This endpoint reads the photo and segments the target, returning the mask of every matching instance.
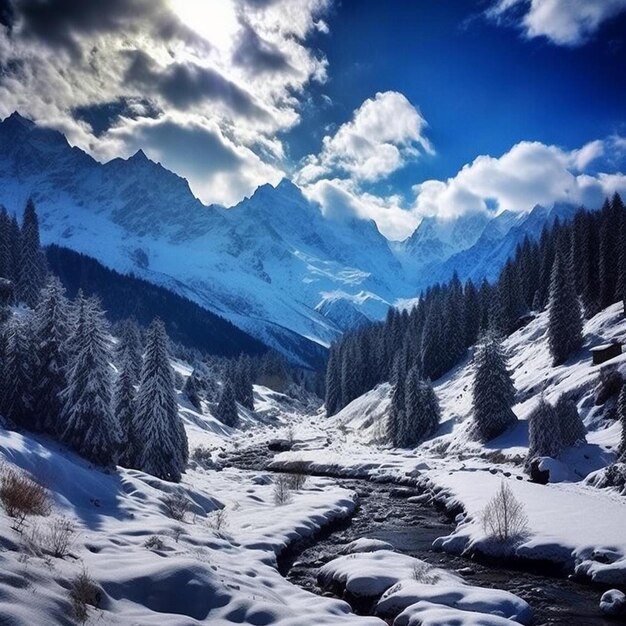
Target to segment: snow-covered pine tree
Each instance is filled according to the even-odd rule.
[[[32,335],[31,320],[24,316],[13,315],[5,325],[4,361],[2,371],[2,379],[0,405],[2,413],[13,425],[32,430],[34,426],[33,412],[32,345]]]
[[[511,408],[514,401],[515,390],[507,368],[506,360],[501,344],[495,334],[491,333],[484,336],[478,347],[475,357],[475,370],[473,388],[473,418],[477,436],[484,441],[488,441],[500,435],[511,426],[516,423],[517,419]]]
[[[394,369],[394,381],[395,379],[386,427],[386,433],[387,439],[394,447],[403,447],[406,443],[407,438],[406,435],[406,420],[407,418],[405,410],[406,405],[405,394],[405,377],[400,368],[399,362],[396,362]]]
[[[422,408],[421,412],[424,425],[423,434],[423,438],[433,436],[439,427],[441,416],[441,411],[438,399],[430,380],[427,379],[420,382],[420,400]]]
[[[341,397],[340,362],[339,346],[334,343],[331,347],[326,371],[325,392],[325,397],[326,415],[329,417],[333,415],[340,409]]]
[[[245,355],[241,355],[237,362],[234,364],[233,371],[234,388],[237,400],[241,405],[250,410],[254,411],[254,403],[253,386],[250,365],[248,359]]]
[[[113,411],[120,428],[119,465],[130,468],[137,468],[139,452],[142,447],[136,428],[135,412],[136,408],[136,391],[135,387],[136,381],[135,365],[131,351],[127,350],[123,353],[122,360],[118,362],[118,373],[115,383],[113,398]]]
[[[439,425],[440,417],[440,410],[439,403],[431,383],[420,378],[418,368],[413,368],[407,375],[405,387],[405,413],[406,425],[404,431],[404,447],[413,447],[434,433]]]
[[[469,279],[465,286],[464,291],[465,302],[464,306],[465,314],[465,346],[468,347],[475,344],[479,336],[481,321],[481,310],[479,293],[472,281]]]
[[[584,443],[586,440],[586,429],[581,418],[576,405],[574,401],[564,394],[560,396],[555,405],[555,410],[557,415],[560,429],[563,446],[572,446],[578,443]]]
[[[0,207],[0,277],[10,280],[14,283],[15,277],[14,272],[12,250],[13,243],[11,240],[11,221],[4,206]]]
[[[193,407],[200,413],[202,413],[202,407],[200,395],[200,387],[199,374],[197,368],[194,368],[186,380],[183,387],[183,392]]]
[[[32,308],[36,305],[40,291],[44,284],[46,275],[45,259],[40,245],[39,226],[38,219],[33,201],[29,199],[25,208],[21,236],[20,263],[17,290],[19,300]]]
[[[123,321],[120,324],[116,349],[116,358],[119,364],[125,363],[126,367],[130,368],[129,374],[133,377],[134,385],[138,383],[141,374],[143,349],[140,329],[137,323],[132,317]]]
[[[237,426],[239,417],[234,390],[231,382],[228,380],[223,383],[221,396],[216,410],[215,417],[224,424],[231,427]]]
[[[562,363],[575,351],[582,345],[582,319],[580,303],[575,288],[573,273],[565,253],[562,249],[558,249],[552,272],[548,318],[548,340],[554,366]]]
[[[35,428],[51,434],[58,434],[62,433],[60,418],[64,404],[61,396],[67,385],[68,363],[67,342],[69,334],[68,321],[69,304],[65,296],[65,290],[57,277],[50,277],[42,291],[35,311],[33,323],[34,335],[35,376],[34,385],[34,406]]]
[[[617,405],[617,416],[621,424],[621,438],[618,451],[619,453],[619,461],[626,463],[626,383],[624,383],[620,392]]]
[[[449,360],[447,357],[447,349],[444,341],[443,326],[443,310],[440,296],[437,294],[433,296],[426,314],[422,337],[421,348],[421,370],[423,375],[435,380],[442,375],[446,370],[446,364]]]
[[[110,465],[116,461],[120,442],[120,426],[112,409],[112,349],[103,312],[97,300],[89,300],[84,307],[84,323],[79,334],[75,338],[76,351],[70,362],[68,386],[63,395],[64,406],[61,418],[63,425],[62,440],[80,454],[95,463],[102,465]]]
[[[163,322],[156,318],[150,326],[147,333],[145,355],[139,388],[137,393],[135,415],[136,430],[141,446],[138,456],[138,467],[144,471],[165,480],[179,482],[185,469],[188,458],[188,442],[183,422],[178,412],[173,371],[169,361],[168,339]]]
[[[356,376],[354,364],[357,357],[354,340],[351,338],[343,348],[342,351],[341,374],[341,406],[345,407],[358,396]]]
[[[465,317],[463,293],[463,289],[457,273],[455,272],[448,286],[444,307],[444,335],[446,339],[446,347],[447,359],[444,366],[446,371],[455,365],[463,355],[466,347],[465,342]]]
[[[419,369],[415,366],[407,372],[404,387],[404,402],[403,415],[405,423],[402,434],[402,441],[398,447],[408,447],[415,446],[422,438],[422,419],[420,390],[420,382]]]
[[[563,444],[558,416],[554,407],[542,396],[538,404],[530,414],[528,419],[529,431],[529,447],[527,461],[527,466],[537,457],[548,457],[557,458],[562,450]]]
[[[85,331],[86,321],[88,310],[91,302],[84,297],[82,290],[79,290],[70,307],[69,316],[71,331],[67,340],[66,351],[70,362],[77,357]]]
[[[600,241],[599,254],[600,304],[601,308],[607,307],[617,300],[618,274],[619,239],[624,209],[620,196],[616,193],[611,202],[607,199],[600,213]]]

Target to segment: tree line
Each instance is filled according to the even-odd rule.
[[[179,415],[166,331],[162,322],[156,318],[147,330],[143,346],[137,324],[126,323],[115,346],[106,318],[98,300],[79,293],[70,301],[59,279],[48,272],[40,244],[38,220],[33,202],[28,201],[21,226],[4,211],[0,211],[0,275],[2,279],[4,303],[0,331],[0,350],[2,361],[0,376],[0,410],[7,426],[44,433],[60,440],[92,462],[105,466],[117,463],[142,470],[166,480],[179,481],[188,461],[188,445],[183,423]],[[21,306],[10,307],[15,302]]]
[[[390,309],[384,322],[367,326],[345,336],[331,347],[326,372],[326,410],[330,417],[356,398],[383,382],[392,382],[393,391],[387,429],[388,440],[397,445],[413,445],[433,433],[438,423],[439,410],[430,381],[441,378],[464,358],[469,347],[479,342],[475,355],[476,372],[473,390],[473,411],[476,437],[487,441],[503,432],[517,420],[511,409],[515,396],[501,344],[502,339],[524,325],[537,313],[548,309],[548,342],[554,365],[563,364],[582,344],[583,319],[591,317],[607,306],[621,300],[626,312],[626,210],[619,195],[615,194],[599,211],[580,209],[569,223],[556,222],[544,228],[537,241],[526,235],[493,284],[484,280],[477,286],[470,280],[463,286],[456,273],[448,283],[431,286],[420,295],[416,306],[409,310]],[[563,398],[562,406],[553,407],[555,413],[566,415],[564,425],[557,433],[578,432],[580,427],[569,424],[573,414]],[[543,438],[532,435],[532,448],[544,450]],[[571,440],[571,435],[559,435],[557,447]],[[545,415],[547,403],[543,402],[539,408]],[[566,405],[570,415],[563,412]]]

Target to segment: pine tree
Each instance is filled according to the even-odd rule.
[[[236,427],[239,419],[235,395],[231,381],[226,381],[223,386],[219,402],[216,410],[215,417],[225,425],[232,427]]]
[[[236,399],[241,405],[250,410],[254,411],[254,403],[253,386],[249,363],[246,357],[243,354],[233,366],[231,376],[233,382]]]
[[[202,413],[202,405],[200,395],[199,375],[197,369],[195,368],[187,378],[183,387],[183,391],[189,401],[196,410],[200,413]]]
[[[340,361],[339,348],[336,343],[331,346],[326,372],[326,379],[325,384],[326,390],[325,397],[326,415],[329,417],[335,414],[341,407],[341,391],[340,368]]]
[[[5,207],[3,205],[0,209],[0,277],[4,278],[13,282],[15,280],[12,255],[11,226],[11,222]]]
[[[404,438],[403,447],[413,447],[423,440],[431,436],[438,428],[441,414],[439,404],[431,382],[420,379],[418,370],[414,368],[408,373],[405,388],[405,414],[406,424],[403,434]]]
[[[527,466],[534,459],[538,457],[548,457],[557,458],[563,448],[563,444],[558,414],[554,407],[546,401],[544,397],[541,397],[539,403],[533,410],[529,416],[528,420],[529,426],[529,442],[528,459]]]
[[[434,380],[438,378],[446,372],[446,365],[449,360],[447,356],[447,347],[444,340],[443,323],[443,312],[440,297],[437,293],[431,301],[426,315],[422,337],[421,350],[421,370],[423,375]]]
[[[623,207],[617,194],[612,202],[606,201],[600,213],[600,239],[599,258],[600,302],[601,309],[607,307],[617,300],[618,277],[619,239],[621,227]]]
[[[468,347],[474,345],[478,339],[481,323],[481,309],[479,292],[471,280],[466,283],[464,291],[465,301],[465,346]]]
[[[103,312],[96,301],[92,300],[84,305],[85,318],[80,334],[76,339],[76,352],[71,360],[67,388],[63,394],[64,406],[61,418],[64,428],[62,435],[63,441],[83,456],[100,465],[109,465],[117,460],[117,455],[120,442],[120,426],[112,410],[112,373],[111,369],[112,351]]]
[[[386,433],[388,441],[395,447],[401,447],[405,445],[406,437],[406,416],[405,409],[406,405],[405,394],[405,377],[399,368],[400,366],[396,363],[394,370],[394,385],[387,423]]]
[[[15,315],[6,324],[5,332],[4,361],[2,371],[2,380],[0,404],[3,414],[10,422],[22,428],[34,429],[32,388],[33,384],[32,375],[32,333],[30,321],[26,318]]]
[[[500,435],[511,426],[516,423],[517,419],[511,408],[514,401],[515,390],[506,365],[506,360],[501,346],[495,335],[489,334],[484,337],[476,352],[475,361],[475,371],[473,389],[473,418],[477,434],[481,440],[488,441]]]
[[[455,272],[447,288],[444,310],[444,336],[446,337],[447,351],[447,360],[444,367],[446,371],[455,365],[463,355],[465,351],[465,337],[466,333],[465,324],[465,312],[463,306],[463,289],[457,274]]]
[[[169,359],[168,340],[163,322],[156,318],[149,327],[146,339],[146,351],[142,369],[141,380],[137,394],[135,414],[136,431],[142,447],[138,456],[138,465],[141,470],[165,480],[179,482],[185,469],[188,458],[188,443],[184,425],[178,411],[173,372]]]
[[[599,219],[596,213],[585,213],[582,222],[579,226],[584,232],[580,251],[581,257],[574,257],[581,268],[582,276],[581,297],[583,304],[585,318],[589,319],[599,312],[600,308],[599,275],[599,257],[598,253],[599,243]]]
[[[21,233],[21,244],[19,274],[17,289],[19,299],[32,308],[36,306],[40,291],[44,284],[46,275],[45,260],[40,246],[39,225],[33,201],[30,198],[26,205]]]
[[[560,396],[555,405],[563,445],[567,447],[586,441],[586,430],[574,401],[569,398],[565,394]]]
[[[69,315],[69,321],[72,329],[67,340],[66,347],[67,358],[71,361],[77,357],[81,347],[85,330],[89,307],[92,303],[84,297],[82,291],[79,291],[70,308]]]
[[[65,297],[65,291],[58,278],[50,277],[42,291],[34,316],[34,335],[35,375],[34,404],[35,428],[53,434],[62,434],[60,419],[63,408],[62,394],[67,385],[67,368],[68,364],[67,341],[69,335],[68,320],[69,303]]]
[[[120,439],[119,464],[125,467],[134,468],[138,467],[138,459],[142,444],[136,429],[137,424],[135,419],[136,401],[136,391],[135,387],[136,381],[135,363],[133,361],[131,351],[126,350],[123,359],[118,366],[118,374],[115,384],[113,398],[113,411],[120,428]]]
[[[548,320],[548,339],[554,365],[558,365],[562,363],[569,357],[571,353],[579,349],[582,344],[582,320],[580,304],[575,289],[573,273],[563,252],[559,250],[553,267],[550,291],[550,298]]]
[[[133,377],[134,384],[137,384],[141,373],[143,348],[141,337],[141,332],[137,323],[133,318],[121,321],[116,349],[116,358],[119,364],[125,363],[127,368],[130,368],[129,374]]]
[[[619,457],[619,461],[626,463],[626,383],[624,383],[618,398],[617,409],[617,417],[621,423],[621,438],[618,450]]]

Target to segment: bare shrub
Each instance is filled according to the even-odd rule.
[[[200,445],[193,450],[191,457],[198,465],[204,469],[215,469],[216,465],[212,458],[212,450],[208,446],[204,446]]]
[[[291,476],[284,474],[279,474],[274,481],[274,501],[276,505],[285,505],[292,501],[292,490],[290,486],[291,480]]]
[[[291,447],[292,447],[295,442],[295,433],[294,429],[292,425],[289,425],[286,430],[286,434],[285,438],[289,443]]]
[[[417,582],[425,584],[434,584],[439,581],[440,577],[427,562],[417,562],[413,569],[413,577]]]
[[[64,558],[69,555],[72,547],[74,543],[77,531],[75,523],[70,519],[65,517],[57,516],[44,526],[39,525],[33,529],[30,538],[33,545],[41,552],[57,558]]]
[[[211,514],[207,521],[208,526],[214,530],[218,533],[221,533],[227,529],[228,525],[228,514],[226,508],[222,508],[217,510]]]
[[[85,568],[72,579],[69,591],[72,609],[72,614],[75,620],[81,623],[85,623],[89,616],[89,606],[97,608],[101,598],[101,591],[98,585],[89,575]]]
[[[182,526],[177,526],[171,530],[170,534],[171,536],[178,545],[180,538],[184,533],[184,530]]]
[[[510,487],[503,482],[498,491],[485,507],[482,517],[483,527],[486,534],[500,542],[505,542],[523,537],[528,532],[528,520],[522,503],[516,499]]]
[[[305,487],[308,476],[307,475],[307,466],[306,462],[300,460],[294,462],[290,465],[289,484],[290,489],[294,491],[299,491]]]
[[[143,546],[150,550],[162,550],[165,544],[160,536],[156,535],[151,535],[145,542]]]
[[[162,501],[165,506],[167,514],[173,519],[177,521],[184,521],[186,514],[190,511],[191,503],[189,499],[182,493],[172,493],[164,497]]]
[[[18,532],[22,532],[27,516],[45,516],[50,513],[52,506],[48,492],[42,485],[30,478],[25,474],[15,469],[4,466],[0,470],[0,501],[7,514],[14,519],[12,528]]]

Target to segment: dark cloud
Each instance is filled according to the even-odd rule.
[[[13,0],[13,9],[21,28],[20,33],[27,37],[40,41],[52,47],[66,49],[76,55],[80,54],[80,38],[101,34],[121,32],[135,33],[142,29],[148,29],[153,35],[165,40],[177,37],[188,39],[192,37],[191,31],[184,26],[174,14],[165,0],[76,0]]]
[[[266,114],[254,102],[250,94],[227,79],[214,69],[190,63],[173,62],[165,68],[160,68],[152,58],[145,52],[137,50],[129,53],[131,62],[126,72],[125,79],[128,83],[150,89],[158,93],[171,104],[181,110],[187,110],[205,100],[219,101],[231,110],[242,116],[261,118]]]
[[[87,122],[90,126],[94,135],[99,137],[112,127],[122,117],[133,119],[137,119],[146,117],[154,119],[158,117],[161,112],[149,101],[145,99],[120,98],[120,99],[106,103],[77,107],[72,110],[72,115],[77,119]]]
[[[10,29],[12,27],[14,20],[14,13],[13,6],[11,0],[0,0],[0,24]]]
[[[268,72],[280,72],[291,69],[291,67],[285,55],[275,46],[264,40],[246,23],[242,23],[242,30],[237,42],[236,48],[233,57],[233,61],[238,65],[244,68],[251,73]]]
[[[160,155],[167,155],[166,166],[191,178],[206,178],[218,173],[235,171],[241,169],[245,163],[241,157],[216,134],[205,128],[195,125],[183,126],[169,120],[156,123],[142,124],[135,128],[132,135],[128,137],[128,143],[138,147],[145,147],[148,152],[155,152]]]

